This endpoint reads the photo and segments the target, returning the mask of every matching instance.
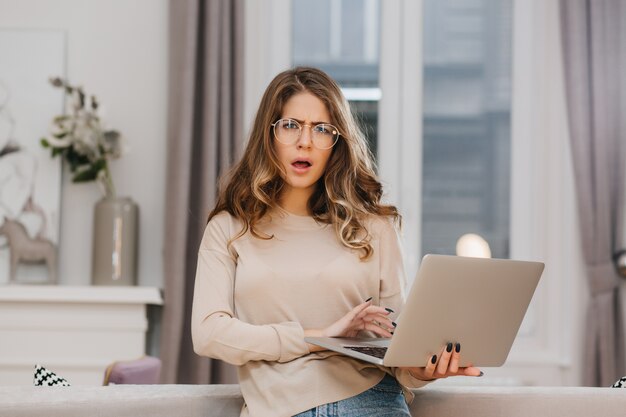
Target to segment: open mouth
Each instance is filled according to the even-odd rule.
[[[309,161],[301,160],[296,160],[298,161],[294,161],[292,164],[295,168],[299,168],[302,169],[310,167],[312,165]]]

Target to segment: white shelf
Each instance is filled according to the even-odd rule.
[[[135,304],[162,305],[163,301],[159,289],[154,287],[147,287],[131,286],[127,287],[101,286],[60,286],[38,285],[6,285],[0,292],[0,302],[38,302],[61,303],[95,303],[118,304]]]
[[[146,335],[148,328],[147,305],[163,305],[160,289],[149,287],[136,287],[9,285],[0,289],[0,369],[0,385],[32,385],[33,369],[35,364],[41,364],[65,378],[73,385],[101,385],[106,366],[115,361],[135,359],[145,355]]]

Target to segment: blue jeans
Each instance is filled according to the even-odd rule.
[[[396,380],[391,376],[388,373],[379,384],[360,394],[340,401],[321,405],[306,411],[298,414],[293,417],[370,417],[411,417],[400,386]]]

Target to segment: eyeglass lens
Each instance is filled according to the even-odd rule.
[[[334,146],[338,138],[339,134],[336,128],[329,124],[322,124],[324,123],[313,126],[308,126],[311,130],[311,139],[314,146],[320,149],[328,149]],[[294,119],[281,119],[274,124],[274,132],[277,140],[285,144],[294,144],[299,138],[302,131],[302,125]]]

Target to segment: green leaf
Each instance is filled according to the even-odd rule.
[[[47,148],[51,147],[50,146],[50,145],[47,139],[45,138],[41,138],[40,142],[42,146],[42,147]]]
[[[98,173],[105,168],[107,162],[103,159],[99,159],[94,163],[79,171],[75,174],[72,180],[74,182],[85,182],[92,181],[97,179]]]
[[[55,87],[61,87],[64,85],[63,80],[59,77],[51,77],[49,80],[50,83]]]
[[[60,115],[53,118],[53,122],[57,124],[61,122],[63,122],[69,119],[71,117],[67,115]]]
[[[96,166],[97,166],[98,170],[106,169],[107,165],[107,163],[106,159],[100,159],[93,165]]]
[[[65,151],[64,156],[70,166],[70,171],[75,172],[80,166],[89,165],[92,163],[86,156],[75,151],[74,147],[68,147]]]
[[[95,172],[90,168],[77,172],[73,177],[72,180],[75,183],[87,182],[95,180],[97,177],[97,171]]]

